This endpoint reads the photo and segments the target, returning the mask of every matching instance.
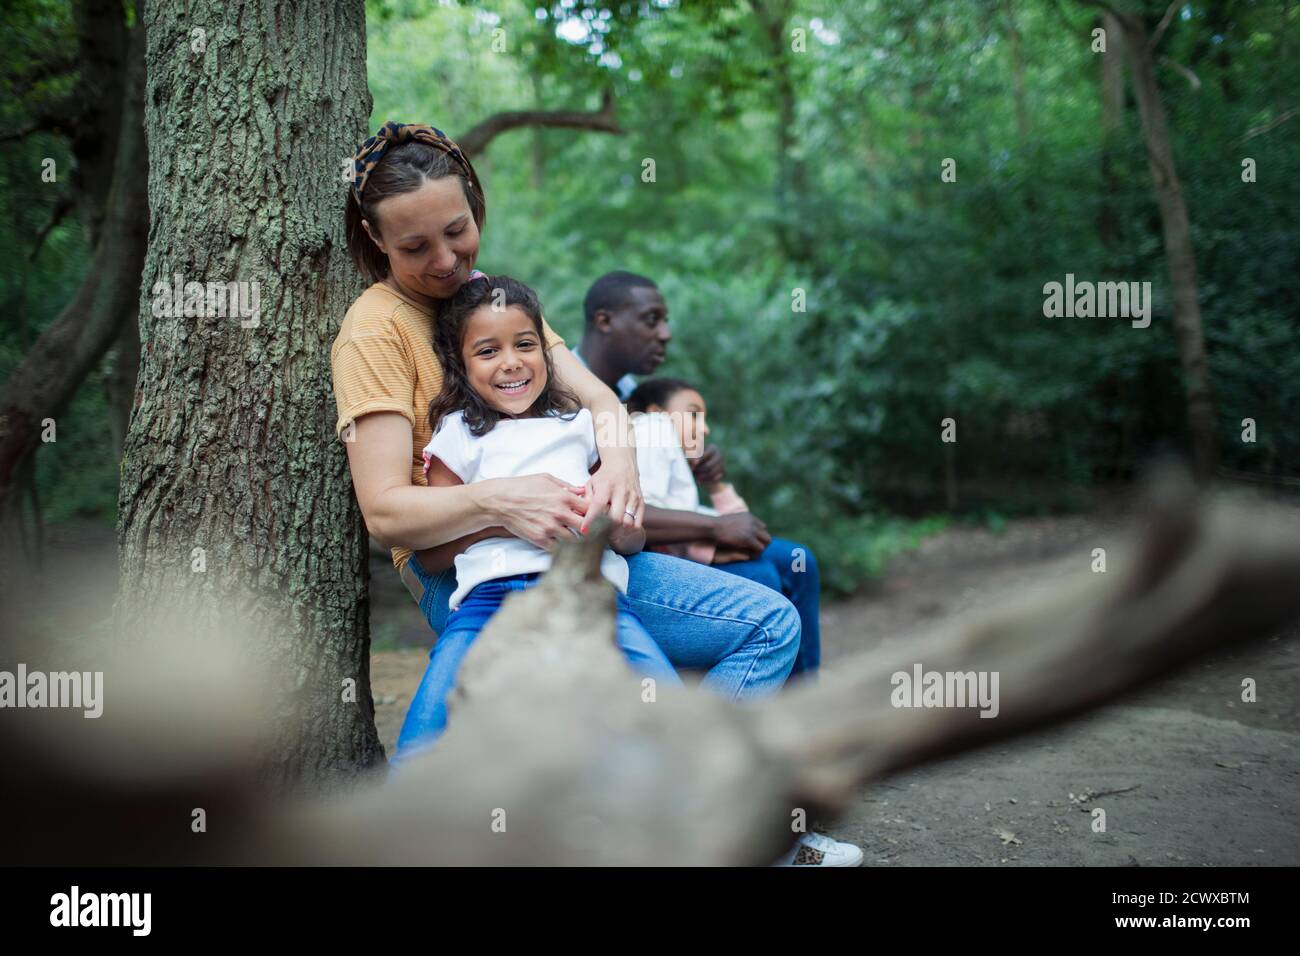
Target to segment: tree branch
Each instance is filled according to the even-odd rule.
[[[609,524],[602,516],[587,539],[562,543],[539,586],[508,597],[468,654],[449,703],[454,715],[438,745],[410,759],[398,777],[349,796],[295,804],[273,803],[255,784],[263,730],[251,707],[231,707],[281,683],[232,645],[164,632],[156,645],[126,646],[108,668],[127,714],[93,733],[74,711],[52,732],[58,714],[16,710],[0,744],[0,760],[26,769],[14,788],[0,788],[0,813],[23,809],[26,825],[13,835],[11,858],[84,866],[127,858],[149,863],[334,864],[765,865],[790,846],[791,807],[833,811],[851,801],[864,783],[911,764],[1036,729],[1081,712],[1210,651],[1272,636],[1300,613],[1300,543],[1291,510],[1224,500],[1197,502],[1189,480],[1160,483],[1143,510],[1151,523],[1131,557],[1102,575],[1080,570],[1074,583],[977,621],[964,614],[925,639],[888,644],[853,658],[817,684],[739,706],[710,693],[662,687],[652,702],[615,645],[615,593],[598,573]],[[893,675],[921,663],[930,672],[999,674],[997,716],[982,720],[979,706],[898,707]],[[189,812],[196,792],[221,803],[232,839],[218,842],[189,840],[171,822]],[[481,822],[509,807],[510,826],[495,832]],[[589,839],[573,820],[591,820],[602,838]],[[75,815],[55,798],[72,790],[77,798]],[[138,813],[140,793],[147,793],[158,812]],[[163,674],[185,679],[183,694]]]
[[[481,155],[496,136],[514,129],[529,127],[567,128],[603,132],[619,135],[623,132],[617,123],[612,92],[606,90],[602,99],[602,105],[599,111],[542,110],[507,111],[494,114],[457,139],[459,146],[472,158]]]
[[[1166,66],[1180,73],[1189,83],[1193,90],[1200,91],[1202,84],[1198,77],[1194,72],[1169,58],[1162,55],[1158,61],[1161,65]]]
[[[75,204],[71,195],[65,193],[59,197],[57,202],[51,212],[50,219],[37,235],[34,246],[28,256],[28,262],[34,262],[42,248],[47,237],[59,224],[73,208]]]
[[[1226,498],[1197,505],[1189,480],[1158,483],[1147,499],[1148,529],[1123,565],[1105,574],[1078,574],[1075,584],[975,622],[966,619],[903,648],[886,645],[839,668],[836,680],[776,699],[769,729],[789,758],[802,766],[809,797],[837,807],[864,782],[905,767],[1075,714],[1212,649],[1270,635],[1300,613],[1300,596],[1280,594],[1288,575],[1300,574],[1300,546],[1293,519],[1284,510],[1256,511]],[[926,671],[1000,674],[1000,709],[995,719],[979,719],[972,711],[953,708],[920,711],[896,707],[891,700],[892,675],[921,662]]]
[[[1148,45],[1149,50],[1154,51],[1163,35],[1172,21],[1175,12],[1184,4],[1185,0],[1172,0],[1161,20],[1157,26],[1150,39]]]
[[[1236,143],[1242,143],[1254,137],[1270,131],[1274,128],[1294,117],[1300,114],[1300,106],[1286,111],[1276,118],[1268,123],[1253,127],[1243,136],[1236,141]]]

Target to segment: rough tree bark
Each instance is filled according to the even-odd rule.
[[[236,626],[256,635],[263,667],[288,681],[270,701],[278,731],[263,778],[273,788],[334,789],[384,761],[370,697],[366,540],[341,446],[334,438],[329,352],[334,330],[362,286],[348,259],[343,234],[343,161],[364,137],[371,101],[366,85],[364,0],[331,3],[198,0],[186,5],[146,3],[147,65],[146,114],[151,228],[139,315],[142,352],[135,411],[124,450],[119,491],[121,583],[115,614],[122,634],[141,634],[170,625],[233,640]],[[205,306],[201,315],[183,315],[154,285],[173,286],[177,275],[182,283],[243,283],[260,298],[258,320]]]

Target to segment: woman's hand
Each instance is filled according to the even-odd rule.
[[[628,556],[639,553],[644,549],[646,536],[645,528],[634,528],[621,525],[614,525],[611,530],[609,540],[609,545],[612,550],[619,555]]]
[[[594,518],[606,512],[617,527],[641,530],[644,511],[634,447],[612,447],[608,449],[602,448],[599,468],[591,477],[586,486],[586,495],[589,506],[580,532],[585,534]]]
[[[636,463],[635,436],[626,409],[611,390],[593,374],[562,344],[550,349],[557,376],[573,390],[592,415],[600,461],[598,470],[587,484],[587,497],[590,504],[581,531],[585,533],[591,521],[606,512],[614,523],[637,528],[643,527],[644,506]]]
[[[570,485],[549,474],[539,474],[516,478],[490,479],[467,486],[478,494],[483,507],[492,514],[494,523],[504,527],[513,535],[549,552],[554,550],[557,543],[580,532],[589,509],[585,488]]]

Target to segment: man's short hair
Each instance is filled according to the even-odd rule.
[[[584,300],[585,323],[588,327],[594,322],[596,313],[600,311],[615,311],[627,303],[630,289],[644,287],[657,288],[657,284],[652,280],[640,275],[624,271],[612,271],[598,278],[587,291]]]

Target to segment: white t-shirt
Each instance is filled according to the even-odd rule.
[[[599,459],[591,413],[584,407],[568,422],[556,415],[541,418],[501,419],[487,435],[477,438],[470,433],[459,410],[446,416],[424,450],[426,466],[430,455],[438,458],[466,484],[488,479],[516,477],[547,473],[577,488],[585,485],[591,477],[590,469]],[[551,566],[551,554],[524,540],[512,537],[483,539],[455,558],[457,588],[449,600],[449,608],[455,611],[472,588],[482,582],[517,574],[545,571]],[[602,575],[622,593],[626,594],[629,574],[625,559],[607,547],[601,561]]]
[[[653,412],[649,413],[635,413],[630,416],[636,438],[638,471],[643,497],[648,505],[668,509],[696,512],[715,516],[719,513],[711,507],[701,504],[696,480],[687,460],[672,418],[668,413]]]

